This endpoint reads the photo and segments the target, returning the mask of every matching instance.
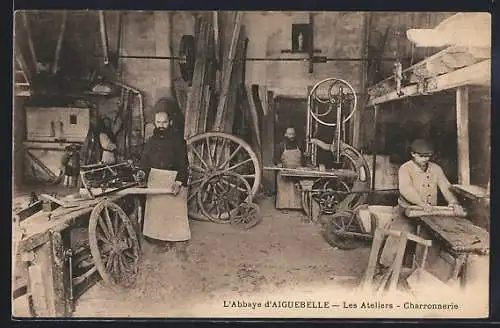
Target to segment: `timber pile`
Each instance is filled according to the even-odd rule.
[[[241,28],[242,12],[234,12],[232,13],[222,13],[220,26],[223,31],[232,31],[232,33],[223,33],[223,37],[220,44],[222,52],[221,73],[221,83],[219,92],[219,96],[213,129],[215,131],[232,133],[235,114],[234,110],[236,103],[238,93],[243,81],[243,71],[245,67],[245,63],[244,59],[245,55],[244,48],[245,44],[244,29]]]
[[[196,36],[196,57],[192,85],[188,90],[187,95],[185,111],[185,128],[184,137],[188,138],[201,132],[206,131],[208,113],[213,87],[213,78],[211,75],[211,65],[213,65],[213,49],[214,37],[212,24],[202,16],[198,18]]]

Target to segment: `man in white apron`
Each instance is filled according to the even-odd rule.
[[[142,156],[140,165],[146,174],[148,188],[172,188],[174,195],[148,195],[146,201],[143,234],[148,240],[160,245],[159,249],[166,249],[173,247],[181,258],[185,259],[186,254],[187,241],[191,238],[191,234],[188,220],[187,199],[188,161],[186,143],[182,135],[171,128],[172,122],[166,109],[160,109],[155,116],[155,129],[152,136],[146,142]]]
[[[275,162],[278,166],[286,168],[297,168],[303,166],[303,153],[296,140],[296,133],[294,127],[290,126],[286,128],[284,136],[285,138],[283,142],[278,145],[278,148],[276,153]],[[301,193],[295,186],[296,181],[294,179],[285,177],[284,178],[280,171],[277,176],[277,185],[276,208],[285,210],[288,209],[302,209],[301,197]]]

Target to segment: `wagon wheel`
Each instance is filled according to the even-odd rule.
[[[330,214],[334,214],[337,210],[338,205],[346,198],[347,194],[351,189],[348,181],[344,181],[340,179],[336,178],[319,178],[313,185],[313,189],[321,189],[326,190],[323,192],[315,193],[312,197],[314,201],[318,202],[321,213]]]
[[[238,228],[242,229],[247,230],[253,227],[259,223],[262,219],[262,215],[261,215],[259,206],[254,203],[244,203],[239,206],[237,210],[231,214],[230,224]]]
[[[361,241],[356,239],[356,237],[346,236],[341,233],[346,232],[352,232],[361,233],[362,231],[354,211],[342,211],[322,219],[324,223],[322,230],[322,234],[324,238],[331,246],[346,250],[355,249],[361,245]]]
[[[197,204],[200,209],[202,214],[212,222],[221,223],[229,223],[232,217],[244,203],[251,203],[252,199],[251,188],[247,180],[240,175],[233,172],[225,172],[227,173],[216,174],[210,177],[203,182],[197,196]]]
[[[124,288],[133,286],[136,280],[138,273],[140,256],[138,236],[133,223],[123,210],[115,203],[108,200],[104,200],[96,205],[91,213],[89,223],[89,243],[92,256],[96,267],[105,283],[117,290]]]
[[[251,187],[251,195],[255,196],[261,183],[262,171],[257,155],[252,149],[250,145],[243,140],[235,136],[220,132],[206,132],[194,136],[186,140],[190,166],[190,171],[188,203],[189,217],[200,220],[207,220],[207,218],[198,206],[197,195],[201,189],[202,184],[209,178],[216,174],[231,172],[239,174],[248,182]]]

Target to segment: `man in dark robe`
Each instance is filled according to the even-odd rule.
[[[187,212],[187,197],[188,163],[186,143],[182,135],[172,128],[172,121],[169,114],[165,111],[158,111],[155,116],[155,129],[152,137],[148,139],[145,145],[141,160],[140,167],[146,174],[146,180],[149,188],[172,188],[173,195],[148,195],[146,203],[143,234],[147,238],[154,241],[167,249],[173,246],[180,257],[185,258],[187,242],[191,237]]]

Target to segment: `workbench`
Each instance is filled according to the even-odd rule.
[[[416,218],[417,228],[417,234],[423,238],[433,240],[433,245],[428,258],[429,258],[426,269],[438,276],[442,280],[449,283],[459,282],[461,286],[465,286],[467,279],[466,272],[468,268],[469,257],[472,255],[485,256],[489,254],[490,237],[487,231],[475,225],[468,219],[456,217],[436,216],[422,216]],[[443,262],[447,262],[450,266],[448,266]]]
[[[61,206],[55,209],[42,210],[32,213],[17,215],[16,220],[18,227],[22,235],[18,245],[18,249],[27,268],[28,281],[27,292],[30,311],[33,316],[40,317],[68,317],[72,315],[74,298],[79,296],[99,279],[99,275],[93,266],[86,274],[79,277],[74,277],[71,258],[74,250],[71,249],[71,237],[70,230],[75,227],[87,227],[89,216],[96,204],[106,198],[113,202],[125,204],[122,208],[127,212],[128,204],[134,204],[128,201],[126,194],[115,194],[94,199],[74,200],[77,206],[67,207]],[[75,286],[75,281],[80,282]]]
[[[280,171],[282,177],[294,178],[298,180],[297,186],[300,190],[302,197],[302,208],[306,214],[308,221],[313,221],[315,209],[313,208],[315,205],[311,198],[311,194],[313,191],[313,187],[315,182],[321,179],[334,179],[339,178],[343,180],[354,180],[358,177],[356,171],[345,169],[341,169],[321,170],[316,167],[307,167],[289,168],[270,166],[272,167],[264,167],[264,170]]]

